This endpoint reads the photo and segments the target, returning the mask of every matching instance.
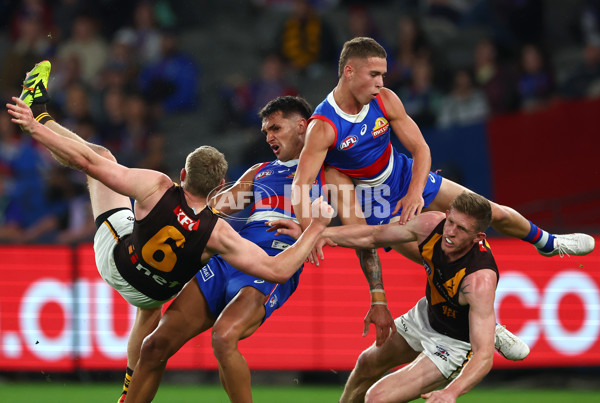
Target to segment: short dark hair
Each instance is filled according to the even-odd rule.
[[[305,99],[299,96],[281,96],[274,99],[269,102],[260,110],[258,114],[261,119],[263,119],[279,111],[281,111],[284,117],[286,118],[293,113],[298,113],[305,119],[309,119],[312,114],[312,107]]]
[[[339,78],[343,76],[344,69],[350,58],[357,58],[366,59],[372,57],[387,58],[387,51],[376,41],[369,37],[356,37],[344,43],[343,48],[340,55],[338,67],[338,72]]]
[[[449,208],[470,216],[476,219],[476,228],[477,232],[483,232],[490,226],[492,219],[491,203],[484,197],[469,191],[464,191],[456,197],[451,204]]]

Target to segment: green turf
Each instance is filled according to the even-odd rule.
[[[0,384],[0,402],[40,403],[68,403],[72,402],[95,403],[116,402],[120,384],[88,383],[74,383],[40,382],[38,383],[8,383]],[[462,403],[506,403],[541,403],[600,402],[600,391],[519,389],[477,388],[457,400]],[[342,390],[342,386],[313,386],[279,387],[257,386],[253,388],[254,399],[256,403],[266,402],[305,403],[337,402]],[[208,402],[213,403],[228,402],[227,396],[220,386],[197,386],[189,385],[181,386],[180,385],[162,385],[154,401],[155,403],[168,402],[166,403]]]

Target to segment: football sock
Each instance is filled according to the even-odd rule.
[[[554,244],[555,236],[541,229],[534,224],[529,220],[531,227],[530,232],[523,240],[532,244],[542,251],[545,252],[551,252],[554,248]]]
[[[133,373],[133,369],[127,367],[124,381],[123,386],[123,390],[121,396],[119,400],[119,403],[124,402]]]
[[[38,104],[34,103],[31,107],[32,112],[35,119],[36,120],[42,124],[44,124],[49,121],[54,120],[51,116],[47,111],[46,108],[46,104]]]

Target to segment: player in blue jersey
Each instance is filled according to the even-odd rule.
[[[164,314],[156,330],[145,339],[127,394],[126,402],[146,402],[152,400],[157,390],[168,359],[190,339],[212,327],[212,347],[219,364],[220,379],[231,401],[252,401],[250,369],[237,347],[239,341],[252,335],[273,312],[284,304],[297,287],[302,267],[284,284],[269,283],[236,270],[219,256],[214,256],[176,298]],[[240,232],[241,236],[254,242],[273,257],[296,242],[291,237],[268,232],[266,222],[281,218],[294,219],[291,201],[291,185],[295,172],[308,120],[313,109],[303,98],[286,96],[278,98],[268,103],[261,111],[262,131],[277,160],[254,165],[230,187],[211,198],[210,204],[226,215],[250,208],[249,216]],[[311,198],[317,198],[322,192],[324,172],[322,168],[311,186]],[[253,256],[247,256],[251,262]]]
[[[386,51],[373,38],[357,37],[345,43],[341,53],[338,70],[339,80],[336,87],[316,109],[310,120],[305,142],[294,182],[294,208],[302,226],[306,226],[308,217],[305,186],[313,181],[321,165],[325,163],[353,178],[368,224],[384,224],[393,220],[405,224],[424,209],[445,212],[454,198],[467,189],[430,171],[431,160],[429,148],[416,124],[407,114],[398,96],[383,85],[383,78],[387,71]],[[594,239],[586,234],[554,235],[539,228],[512,208],[491,202],[493,218],[491,226],[500,233],[532,243],[543,256],[552,256],[557,254],[584,255],[591,252],[595,245]],[[412,159],[396,151],[392,146],[390,140],[392,132],[412,155]]]

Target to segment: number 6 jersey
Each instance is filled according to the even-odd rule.
[[[174,184],[163,196],[146,217],[135,221],[133,232],[119,239],[114,251],[114,259],[119,273],[129,284],[148,297],[159,301],[168,300],[180,291],[183,287],[204,265],[201,260],[202,254],[218,218],[210,207],[205,208],[197,214],[187,205],[182,187]]]

